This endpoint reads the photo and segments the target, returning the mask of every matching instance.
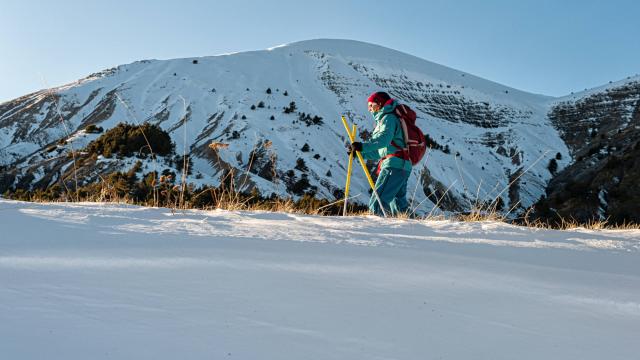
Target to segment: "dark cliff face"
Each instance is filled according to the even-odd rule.
[[[571,218],[581,221],[609,219],[610,222],[620,223],[627,222],[640,222],[640,131],[640,82],[632,82],[578,100],[559,103],[550,110],[549,116],[571,150],[575,161],[559,173],[550,181],[545,196],[535,206],[535,212],[538,217],[552,221],[558,217]]]
[[[578,161],[588,153],[590,149],[611,139],[617,134],[634,125],[633,121],[634,113],[637,117],[637,106],[640,99],[640,82],[631,82],[624,85],[606,90],[575,101],[564,101],[555,105],[550,109],[549,118],[557,129],[574,156]],[[616,140],[620,142],[619,136]]]

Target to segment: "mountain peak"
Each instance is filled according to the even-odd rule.
[[[318,38],[319,39],[313,39],[297,41],[276,46],[270,48],[267,50],[272,50],[282,48],[305,50],[321,50],[341,52],[348,52],[360,50],[381,51],[396,51],[389,48],[379,45],[362,41],[349,39]]]

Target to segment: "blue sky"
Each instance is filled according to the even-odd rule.
[[[471,1],[341,1],[327,0],[311,2],[287,0],[258,1],[240,0],[214,1],[156,1],[116,0],[106,1],[56,0],[52,1],[0,0],[0,102],[46,87],[67,83],[102,69],[143,59],[161,59],[213,55],[230,52],[261,49],[289,42],[318,38],[338,38],[360,40],[389,47],[526,91],[558,96],[600,85],[640,73],[640,4],[630,0],[590,1],[565,0]]]

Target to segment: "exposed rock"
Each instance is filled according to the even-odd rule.
[[[640,83],[635,82],[581,99],[575,102],[564,102],[551,110],[550,116],[561,130],[563,136],[572,149],[576,161],[562,170],[549,183],[545,197],[535,205],[536,217],[555,222],[559,217],[572,218],[580,221],[607,220],[617,223],[630,222],[640,222],[640,145]]]

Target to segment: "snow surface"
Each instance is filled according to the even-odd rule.
[[[0,347],[4,359],[166,359],[634,359],[640,350],[640,231],[554,231],[523,228],[499,223],[467,223],[382,219],[374,217],[325,217],[258,212],[190,211],[173,213],[169,210],[110,204],[33,204],[0,199]]]
[[[628,84],[640,81],[640,75],[636,74],[617,81],[612,81],[607,84],[577,92],[571,94],[556,98],[550,101],[553,104],[569,101],[576,101],[594,95],[606,92],[609,89],[613,89],[621,87]]]

